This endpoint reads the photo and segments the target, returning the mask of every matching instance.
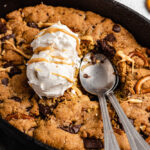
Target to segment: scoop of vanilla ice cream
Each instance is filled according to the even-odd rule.
[[[62,96],[66,90],[72,86],[75,79],[74,77],[76,69],[79,68],[80,63],[80,59],[78,55],[76,47],[77,47],[77,43],[76,39],[71,36],[70,35],[60,31],[56,32],[48,33],[43,34],[46,29],[45,30],[40,32],[36,39],[31,43],[33,50],[37,49],[39,47],[51,47],[55,50],[52,51],[52,49],[47,49],[36,54],[36,53],[32,56],[30,60],[34,59],[35,58],[43,58],[49,61],[49,62],[44,61],[29,63],[31,64],[27,64],[27,75],[29,82],[29,83],[34,90],[38,95],[40,97],[45,96],[49,98]],[[78,37],[78,35],[74,33],[66,26],[59,23],[53,25],[48,28],[57,28],[62,29],[77,37]],[[61,61],[65,62],[65,64],[57,63],[55,62],[63,62]],[[73,63],[75,64],[73,65],[69,65]],[[64,59],[60,59],[60,58],[60,57]]]

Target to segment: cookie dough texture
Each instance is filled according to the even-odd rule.
[[[136,81],[150,74],[149,65],[145,67],[145,62],[141,57],[137,56],[132,57],[135,63],[133,71],[131,62],[124,61],[120,62],[123,59],[117,55],[117,51],[121,51],[126,55],[136,51],[144,56],[149,64],[150,59],[149,50],[140,46],[129,32],[121,26],[116,24],[110,20],[92,12],[86,12],[70,8],[46,6],[42,4],[36,6],[17,10],[7,14],[5,19],[1,18],[0,21],[0,89],[0,113],[2,118],[7,120],[11,124],[26,134],[35,138],[50,146],[60,149],[70,150],[99,149],[103,149],[103,144],[104,140],[103,133],[103,124],[98,102],[96,101],[96,97],[89,95],[83,90],[78,81],[75,86],[76,92],[72,92],[72,88],[68,89],[62,97],[53,99],[48,99],[44,97],[41,99],[35,94],[28,84],[26,73],[26,65],[28,58],[32,56],[33,51],[30,45],[34,38],[43,28],[47,27],[46,23],[57,23],[59,20],[63,24],[68,26],[72,31],[78,34],[81,40],[81,51],[83,56],[90,51],[99,51],[108,55],[118,70],[120,77],[120,81],[119,88],[114,91],[123,109],[135,127],[146,140],[149,138],[150,134],[150,93],[142,94],[137,94],[135,90]],[[122,150],[130,150],[130,147],[124,131],[118,118],[110,104],[108,104],[108,107],[115,133],[120,146]],[[150,82],[149,80],[145,83],[141,87],[145,89],[150,88]],[[133,98],[136,102],[132,102]]]

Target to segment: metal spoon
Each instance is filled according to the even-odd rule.
[[[98,63],[91,65],[87,65],[92,63],[91,62],[91,53],[88,53],[84,58],[81,64],[80,75],[80,80],[82,85],[85,89],[86,91],[90,93],[98,96],[99,98],[100,105],[103,119],[104,129],[104,136],[105,142],[104,144],[105,150],[118,150],[119,148],[115,136],[114,136],[108,113],[106,101],[104,96],[107,96],[115,109],[124,128],[126,133],[132,150],[150,150],[150,147],[135,129],[123,111],[118,101],[114,95],[113,92],[118,83],[119,79],[110,61],[104,55],[100,54],[96,54],[94,59]]]
[[[108,59],[106,60],[105,61],[105,56],[100,54],[96,55],[93,59],[101,61],[104,61],[104,63],[98,63],[94,65],[87,65],[92,63],[90,58],[92,54],[90,53],[84,57],[84,58],[81,64],[80,73],[80,80],[82,85],[86,91],[90,93],[98,96],[101,110],[102,114],[104,130],[104,144],[105,150],[120,150],[120,149],[113,131],[110,120],[107,108],[107,104],[106,102],[105,95],[104,95],[109,89],[113,88],[114,84],[113,83],[116,78],[114,74],[113,76],[114,71]]]

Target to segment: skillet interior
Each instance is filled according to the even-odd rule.
[[[90,10],[97,13],[101,14],[103,16],[111,18],[114,21],[120,24],[130,31],[136,38],[137,41],[141,44],[145,46],[150,47],[149,36],[150,38],[150,32],[146,32],[150,30],[150,22],[146,19],[130,9],[112,0],[81,0],[83,1],[75,0],[49,0],[43,0],[43,3],[46,4],[56,6],[61,6],[72,7],[77,8],[83,10]],[[41,148],[48,149],[54,149],[49,147],[22,133],[9,124],[5,121],[1,119],[0,120],[0,127],[6,134],[8,136],[15,138],[24,144],[26,144],[30,145],[30,148],[41,149]],[[39,4],[42,1],[38,0],[27,0],[23,1],[17,0],[2,0],[0,6],[0,16],[3,17],[9,12],[23,7],[28,6]],[[4,7],[4,4],[7,4],[7,7]]]

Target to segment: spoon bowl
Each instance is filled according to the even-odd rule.
[[[82,85],[86,91],[90,93],[95,95],[99,95],[101,93],[105,93],[113,89],[115,85],[117,80],[117,76],[115,74],[114,69],[111,63],[107,58],[106,56],[102,54],[98,54],[94,55],[92,53],[88,53],[84,58],[81,65],[80,72],[80,80]],[[93,58],[96,62],[93,63],[91,59],[91,57],[95,57]]]

